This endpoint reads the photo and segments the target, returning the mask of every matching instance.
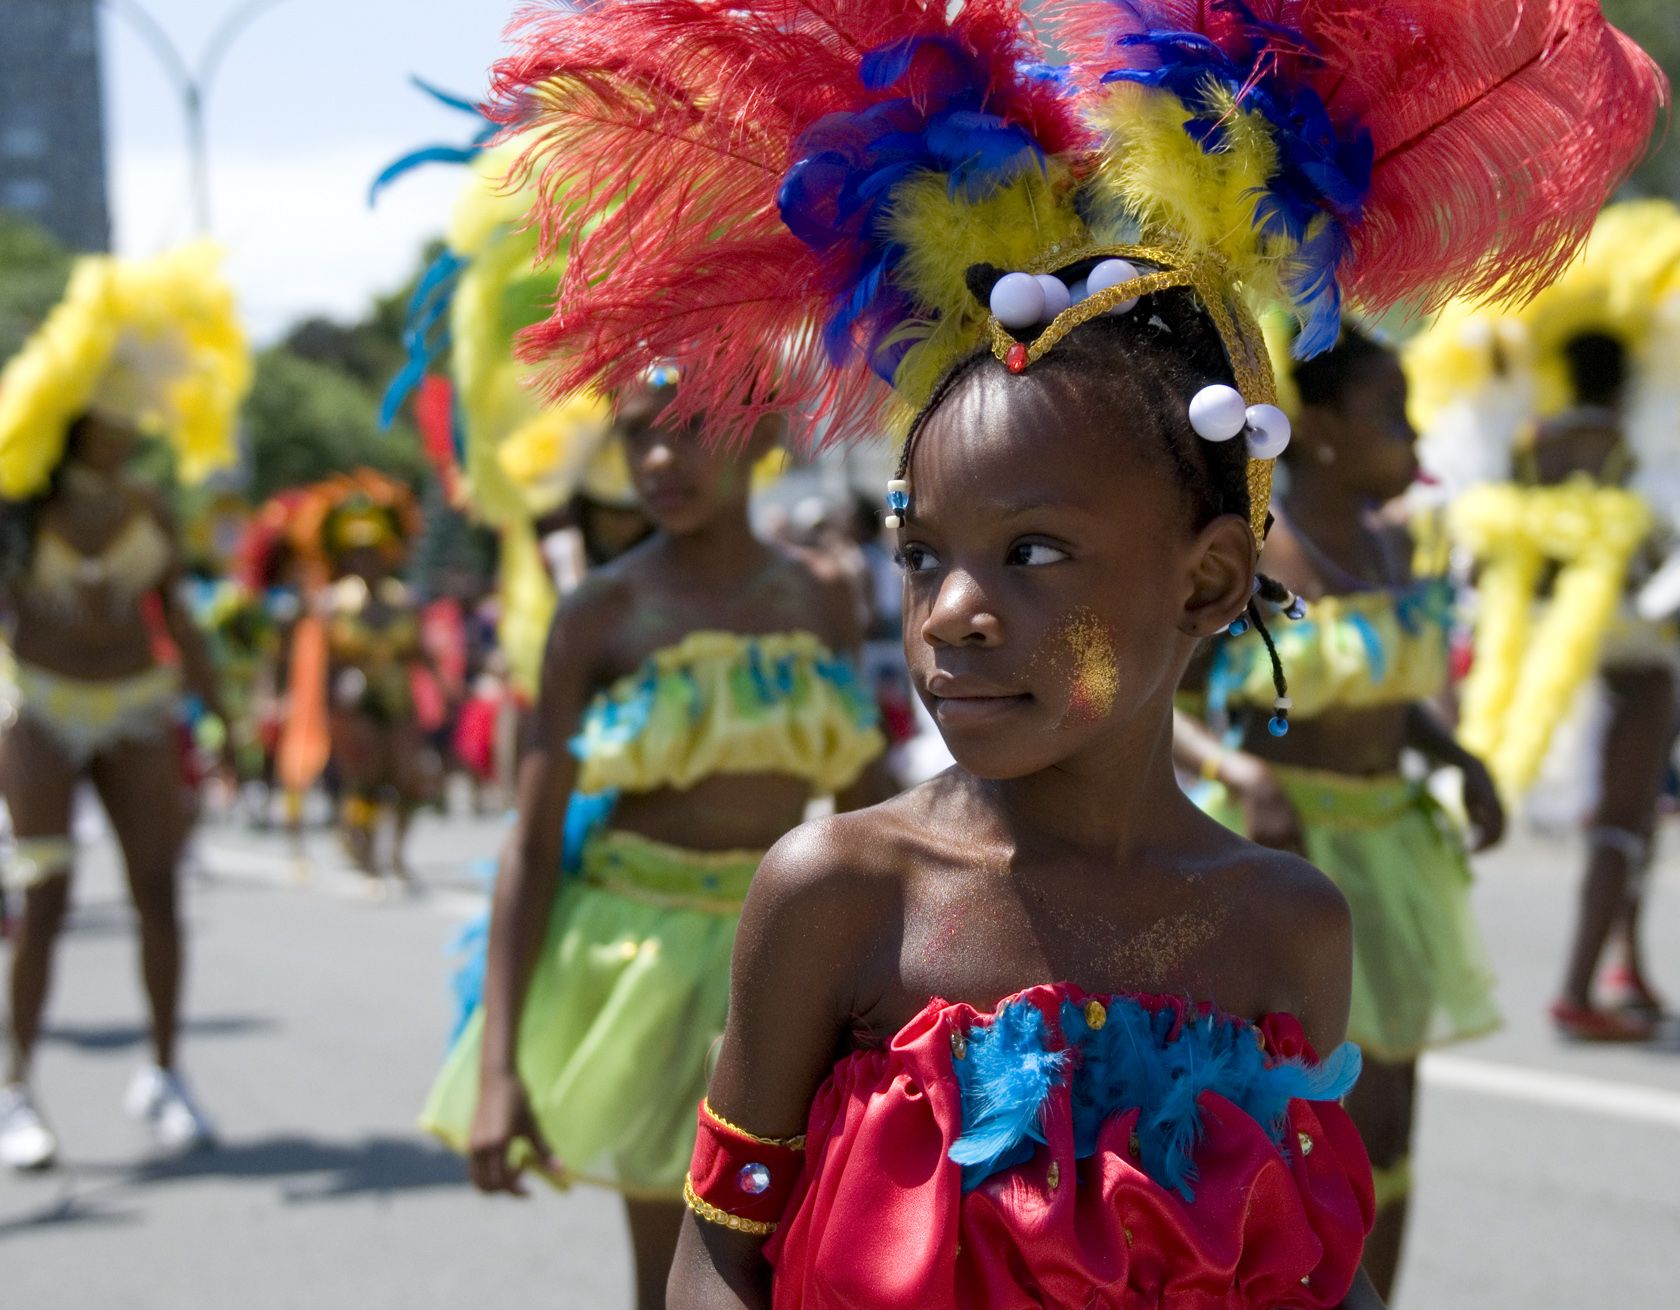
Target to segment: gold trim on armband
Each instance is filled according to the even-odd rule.
[[[704,1112],[723,1128],[758,1144],[804,1152],[806,1144],[806,1134],[786,1138],[776,1138],[759,1136],[744,1129],[717,1114],[709,1105],[709,1100],[703,1098],[702,1105]]]
[[[692,1173],[685,1175],[683,1198],[686,1206],[700,1219],[753,1236],[769,1236],[779,1228],[776,1222],[754,1220],[738,1216],[717,1208],[698,1196],[693,1187]]]

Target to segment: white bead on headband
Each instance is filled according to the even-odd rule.
[[[989,310],[1003,326],[1012,330],[1021,330],[1052,321],[1073,305],[1100,291],[1137,279],[1140,273],[1130,262],[1119,259],[1106,259],[1097,264],[1087,276],[1070,285],[1053,274],[1006,273],[996,281],[989,296]],[[1119,302],[1105,312],[1122,315],[1134,308],[1139,301],[1134,297]]]
[[[1245,432],[1249,458],[1261,460],[1276,459],[1287,448],[1292,433],[1288,416],[1277,406],[1267,403],[1248,406],[1237,389],[1223,384],[1214,384],[1202,388],[1189,402],[1189,416],[1192,427],[1200,437],[1213,442],[1223,442]]]

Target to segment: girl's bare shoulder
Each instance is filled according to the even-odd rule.
[[[1351,988],[1352,948],[1351,913],[1345,897],[1330,878],[1305,859],[1288,852],[1261,847],[1216,824],[1218,845],[1210,861],[1229,904],[1238,908],[1250,950],[1245,951],[1258,1001],[1256,1013],[1286,1012],[1298,1017],[1321,1052],[1340,1042],[1345,1031]]]
[[[902,889],[913,873],[948,858],[948,845],[937,838],[937,832],[950,824],[954,809],[964,805],[963,789],[950,771],[871,807],[804,823],[773,845],[757,870],[748,899],[748,907],[796,907],[835,912],[853,907],[867,916],[894,912],[902,902]]]

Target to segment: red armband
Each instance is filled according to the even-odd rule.
[[[774,1139],[755,1136],[715,1115],[703,1099],[699,1106],[697,1143],[684,1188],[684,1202],[698,1217],[751,1235],[768,1236],[776,1229],[803,1166],[805,1137]]]

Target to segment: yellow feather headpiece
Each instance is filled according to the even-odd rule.
[[[208,243],[195,243],[147,260],[88,255],[77,262],[64,298],[0,374],[0,497],[22,499],[42,493],[63,454],[70,424],[89,409],[100,409],[144,429],[164,432],[177,450],[181,477],[193,483],[235,460],[236,414],[252,378],[250,351],[237,317],[233,293],[220,271],[221,253]]]
[[[1411,388],[1411,409],[1424,463],[1456,491],[1475,482],[1509,477],[1510,451],[1531,421],[1552,417],[1575,403],[1566,352],[1571,342],[1586,332],[1607,335],[1622,344],[1629,365],[1624,410],[1628,440],[1643,470],[1680,467],[1680,209],[1668,200],[1641,200],[1606,207],[1584,249],[1555,282],[1522,307],[1480,306],[1459,300],[1447,305],[1428,330],[1409,341],[1402,355]]]

